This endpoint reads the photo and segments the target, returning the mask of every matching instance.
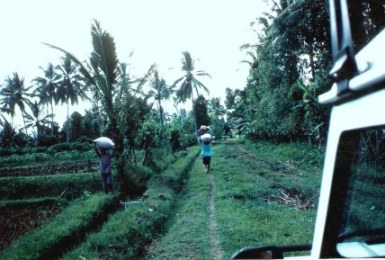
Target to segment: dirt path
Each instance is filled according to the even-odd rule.
[[[211,259],[222,259],[223,257],[223,250],[220,243],[219,238],[218,240],[217,223],[215,217],[215,202],[214,198],[216,189],[215,180],[215,178],[213,174],[208,174],[209,181],[211,190],[209,200],[209,206],[208,210],[209,218],[209,229],[210,235],[211,255]]]

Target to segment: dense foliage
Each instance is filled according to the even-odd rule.
[[[250,55],[251,61],[244,61],[251,66],[246,88],[234,90],[227,89],[225,106],[230,109],[228,115],[229,121],[235,128],[235,133],[247,134],[250,138],[258,138],[278,140],[306,140],[323,144],[326,136],[329,108],[319,105],[317,99],[318,95],[325,92],[331,87],[332,83],[328,76],[331,66],[328,1],[323,0],[283,1],[271,1],[271,11],[256,19],[254,25],[259,32],[256,44],[247,44],[241,47]],[[354,47],[358,50],[381,29],[385,26],[384,15],[385,9],[383,1],[349,1],[349,11],[354,18],[352,24]]]
[[[303,139],[308,136],[311,140],[321,141],[325,134],[327,111],[317,104],[316,97],[330,87],[331,83],[327,80],[327,74],[330,63],[329,47],[327,1],[283,1],[274,5],[271,13],[257,19],[256,22],[262,29],[256,44],[243,46],[248,52],[253,60],[248,62],[251,66],[246,88],[242,91],[227,90],[227,108],[234,108],[229,115],[241,133],[245,133],[254,138],[263,138],[283,140],[294,139]]]

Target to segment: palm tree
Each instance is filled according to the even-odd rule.
[[[220,119],[225,115],[226,111],[226,110],[222,104],[221,105],[220,98],[216,97],[217,98],[211,98],[213,99],[209,100],[208,105],[209,113],[216,119]]]
[[[41,137],[42,131],[43,126],[49,124],[50,122],[49,118],[53,117],[52,116],[51,114],[45,115],[42,112],[36,100],[34,103],[29,104],[32,115],[26,113],[25,116],[24,116],[27,122],[25,127],[30,128],[28,127],[36,128],[36,147],[39,143],[40,137]]]
[[[200,96],[199,95],[198,89],[201,88],[208,93],[210,92],[203,83],[197,79],[197,77],[206,76],[212,78],[209,74],[201,70],[194,74],[194,61],[188,51],[182,52],[183,56],[182,63],[182,69],[185,73],[185,75],[178,79],[174,82],[173,86],[180,84],[179,88],[176,93],[179,102],[184,102],[188,99],[192,99],[192,108],[195,116],[194,107],[194,90],[196,93],[196,97]],[[195,123],[195,131],[197,131],[197,126],[196,117],[194,116],[195,120],[194,125]]]
[[[159,116],[161,124],[161,129],[160,136],[161,142],[163,142],[164,122],[164,110],[162,105],[162,101],[164,100],[168,100],[170,98],[174,91],[173,86],[168,86],[163,78],[160,78],[158,72],[155,68],[152,79],[150,81],[150,85],[151,89],[148,94],[152,97],[154,98],[157,103],[159,111]]]
[[[117,128],[118,108],[114,102],[118,92],[117,89],[119,77],[118,61],[114,39],[110,34],[102,29],[98,21],[94,19],[94,23],[91,27],[91,31],[93,50],[88,64],[85,65],[69,52],[59,47],[53,45],[47,44],[47,46],[57,49],[66,54],[66,57],[76,64],[86,83],[91,86],[97,101],[101,101],[109,121],[112,137],[116,144],[116,152],[119,154],[122,150],[122,144],[123,140],[121,140]],[[148,73],[142,78],[135,81],[139,86],[143,85],[146,80],[152,71],[152,66]]]
[[[3,117],[3,119],[0,124],[0,126],[2,126],[0,130],[0,147],[6,148],[10,148],[14,145],[16,144],[17,134],[16,130],[12,124],[12,123],[7,120],[7,119]]]
[[[33,93],[35,97],[36,95],[40,99],[39,103],[43,105],[49,105],[51,110],[51,126],[52,132],[51,130],[51,135],[53,135],[54,116],[53,107],[53,102],[57,103],[56,101],[57,95],[56,97],[56,92],[59,86],[59,81],[61,77],[57,72],[58,67],[54,67],[53,63],[49,63],[46,69],[39,67],[44,73],[44,77],[37,77],[32,80],[37,86]]]
[[[5,81],[5,85],[1,88],[0,93],[0,103],[2,106],[2,110],[10,114],[13,119],[16,112],[16,107],[18,107],[23,115],[25,114],[25,105],[31,102],[29,98],[32,95],[28,92],[32,87],[25,87],[23,78],[19,77],[18,73],[14,72],[12,77],[8,76]],[[24,124],[25,127],[25,121]]]
[[[120,149],[118,140],[117,129],[117,118],[114,106],[113,99],[115,92],[115,84],[118,78],[117,69],[118,59],[117,59],[115,43],[111,35],[102,29],[98,21],[94,20],[94,23],[91,27],[92,42],[94,51],[91,54],[88,66],[84,66],[82,62],[69,52],[59,47],[53,45],[47,44],[48,46],[61,51],[66,54],[67,59],[75,63],[87,84],[91,85],[97,102],[101,101],[110,122],[112,134],[117,146],[117,150]]]
[[[56,93],[56,102],[60,102],[62,104],[67,103],[67,122],[69,118],[69,103],[73,105],[78,103],[79,99],[84,99],[85,97],[84,85],[82,83],[83,79],[78,70],[78,67],[71,60],[68,56],[67,56],[62,59],[62,63],[59,67],[59,71],[61,72],[61,78],[58,83],[58,87]],[[67,123],[67,143],[69,140],[69,126]]]

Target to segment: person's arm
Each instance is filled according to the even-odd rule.
[[[99,158],[101,157],[101,153],[99,149],[95,143],[94,149],[96,153]]]

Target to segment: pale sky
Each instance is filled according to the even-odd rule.
[[[153,63],[157,64],[161,75],[169,85],[182,75],[181,67],[182,51],[189,51],[195,61],[195,70],[204,70],[213,77],[200,79],[208,88],[211,94],[206,98],[220,97],[223,103],[226,88],[244,88],[248,72],[248,65],[239,61],[250,58],[238,48],[245,43],[255,43],[257,35],[249,24],[268,10],[264,0],[112,0],[9,0],[1,0],[0,5],[0,29],[2,37],[0,52],[0,84],[3,84],[5,78],[15,72],[25,79],[25,85],[30,86],[32,78],[44,75],[38,66],[46,67],[49,61],[57,65],[63,53],[49,48],[41,43],[45,42],[58,46],[72,53],[82,61],[87,59],[92,50],[90,30],[94,19],[99,21],[102,28],[111,34],[115,41],[119,60],[130,64],[129,74],[137,77],[142,76]],[[70,111],[80,110],[75,107]]]

